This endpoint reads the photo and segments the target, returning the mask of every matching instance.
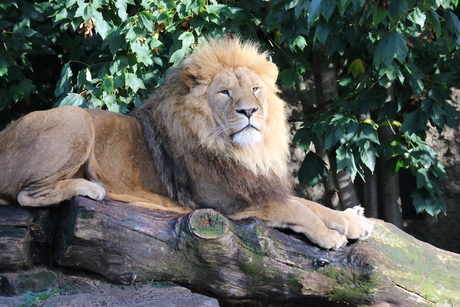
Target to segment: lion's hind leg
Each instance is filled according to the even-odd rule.
[[[35,188],[32,186],[28,186],[21,191],[18,196],[18,202],[23,206],[37,207],[57,204],[72,197],[77,195],[86,196],[95,200],[102,200],[105,196],[106,192],[102,185],[96,182],[92,182],[85,179],[68,179],[56,182],[53,186],[47,186],[39,188]]]

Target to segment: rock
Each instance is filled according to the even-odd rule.
[[[44,291],[52,287],[56,282],[56,275],[52,272],[48,270],[42,269],[37,270],[11,273],[4,273],[0,275],[1,278],[0,283],[0,295],[10,296],[24,293],[25,291],[40,292]]]
[[[64,306],[70,307],[93,306],[118,306],[143,307],[147,306],[156,307],[178,307],[189,306],[212,307],[219,307],[218,300],[199,294],[193,293],[186,288],[171,284],[164,286],[154,286],[146,284],[140,287],[130,287],[107,289],[96,291],[92,293],[82,293],[66,295],[55,295],[45,301],[45,305],[50,305],[55,307]],[[12,306],[23,303],[24,299],[20,296],[5,298],[0,298],[0,307]]]

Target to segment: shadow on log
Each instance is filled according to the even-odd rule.
[[[368,240],[355,242],[337,251],[327,251],[311,245],[298,238],[268,227],[254,218],[234,223],[212,209],[198,210],[186,215],[163,211],[155,211],[114,202],[100,203],[79,196],[63,207],[59,207],[61,224],[58,228],[58,243],[55,252],[57,263],[62,266],[82,269],[97,273],[114,282],[128,284],[144,281],[171,281],[199,292],[223,299],[238,301],[252,299],[303,303],[312,306],[333,306],[342,302],[353,305],[410,306],[433,305],[460,306],[460,255],[444,251],[417,240],[391,225],[375,219],[376,233]],[[24,215],[17,224],[22,226],[12,228],[26,230],[27,210],[15,207],[16,215]],[[10,267],[23,267],[29,265],[32,260],[10,260]],[[0,259],[5,260],[5,246],[11,244],[2,239],[0,243]],[[30,235],[17,244],[27,246],[30,242]],[[10,227],[0,220],[1,232]]]

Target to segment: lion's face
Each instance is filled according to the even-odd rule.
[[[244,67],[222,69],[212,80],[208,87],[207,93],[209,106],[216,128],[221,134],[220,136],[228,138],[235,146],[242,147],[249,146],[260,143],[263,137],[263,130],[266,129],[267,109],[266,85],[257,74]]]
[[[237,40],[232,39],[219,42],[211,42],[207,45],[200,47],[199,51],[185,61],[176,72],[181,75],[181,79],[174,81],[156,101],[163,101],[155,107],[170,138],[174,139],[176,152],[182,151],[185,156],[193,150],[205,149],[207,154],[214,154],[221,160],[230,159],[256,174],[284,176],[288,173],[287,164],[289,153],[289,141],[284,103],[278,96],[278,88],[276,84],[278,69],[275,64],[267,60],[267,54],[259,52],[257,46],[252,44],[242,44]],[[166,100],[162,97],[172,97]]]

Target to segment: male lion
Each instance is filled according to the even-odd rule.
[[[332,210],[315,203],[292,196],[288,170],[288,134],[283,101],[277,96],[278,90],[276,83],[278,68],[252,43],[228,38],[221,40],[210,40],[182,63],[144,104],[128,116],[105,111],[65,107],[30,113],[0,132],[0,204],[11,204],[17,200],[20,205],[38,207],[56,204],[77,195],[83,195],[96,200],[109,199],[156,209],[186,212],[199,208],[212,208],[234,219],[258,217],[275,227],[286,227],[305,235],[313,242],[326,249],[340,248],[350,239],[365,239],[372,233],[373,225],[364,216],[360,206],[341,212]]]

